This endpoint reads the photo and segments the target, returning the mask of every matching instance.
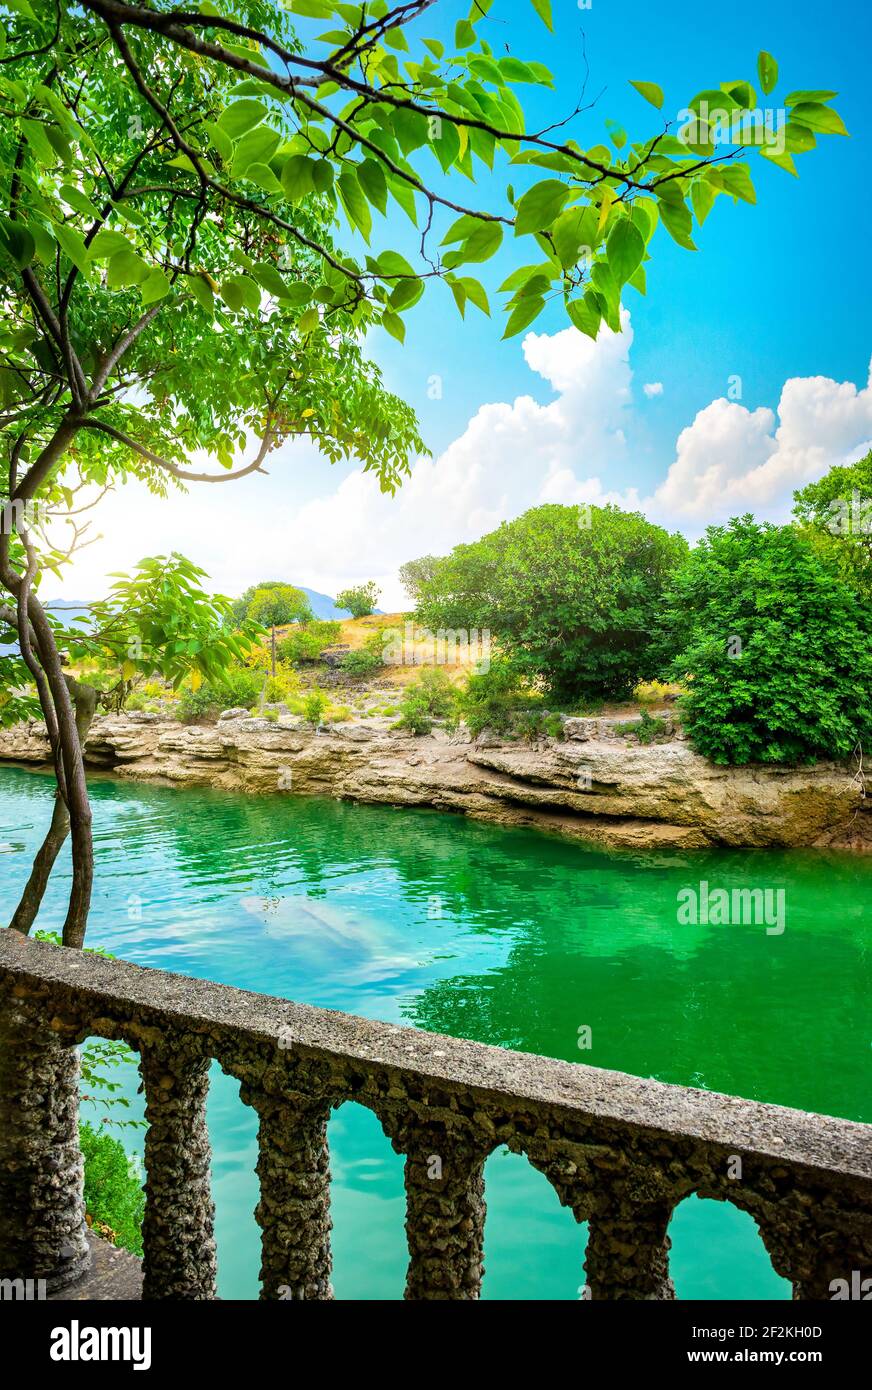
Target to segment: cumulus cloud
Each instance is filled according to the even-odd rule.
[[[106,573],[127,567],[144,553],[181,549],[210,573],[216,587],[232,594],[270,574],[333,593],[348,583],[375,577],[383,589],[383,607],[401,606],[406,599],[396,577],[401,563],[427,553],[441,554],[542,502],[616,504],[645,512],[650,518],[695,537],[708,525],[747,511],[775,520],[789,516],[793,490],[822,475],[830,466],[858,458],[872,442],[872,389],[819,377],[788,379],[776,408],[748,408],[723,398],[710,402],[681,433],[663,481],[653,489],[617,488],[609,478],[630,464],[626,434],[632,422],[631,321],[625,312],[621,336],[603,329],[595,343],[571,328],[552,335],[529,333],[521,345],[526,363],[539,380],[538,394],[482,405],[460,436],[436,459],[418,459],[397,497],[383,496],[374,477],[356,470],[302,502],[298,479],[329,474],[314,448],[304,443],[290,444],[270,461],[270,478],[255,477],[225,487],[199,487],[169,503],[149,499],[133,484],[102,505],[100,522],[107,538],[83,554],[64,589],[84,597],[104,591]],[[661,393],[661,382],[643,385],[646,397]]]
[[[643,392],[648,399],[662,396],[664,388],[662,382],[652,382],[643,384]]]

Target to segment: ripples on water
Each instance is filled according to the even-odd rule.
[[[768,851],[611,855],[535,834],[484,826],[439,813],[137,786],[97,777],[93,785],[98,872],[89,940],[127,959],[370,1017],[866,1121],[872,1120],[869,1025],[872,861],[844,855]],[[344,1297],[399,1297],[405,1261],[401,1164],[371,1115],[349,1104],[331,1120],[337,1293]],[[542,1179],[519,1157],[497,1154],[488,1163],[487,1297],[578,1298],[585,1238]],[[787,1286],[772,1274],[750,1218],[717,1204],[692,1200],[680,1207],[673,1224],[673,1268],[680,1295],[702,1297],[787,1297]],[[210,1102],[222,1293],[249,1298],[256,1289],[257,1253],[254,1125],[228,1078],[216,1075]],[[52,781],[43,774],[0,767],[0,883],[5,904],[15,898],[50,814]],[[677,926],[676,894],[704,879],[714,886],[784,888],[788,929],[777,937],[756,926]],[[64,861],[39,925],[54,930],[61,925],[68,864]],[[579,1052],[579,1028],[591,1028],[593,1049]]]

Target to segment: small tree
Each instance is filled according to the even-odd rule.
[[[688,686],[682,702],[685,725],[696,750],[718,763],[813,761],[819,757],[843,759],[872,739],[872,605],[861,600],[841,575],[833,557],[818,550],[797,528],[758,524],[749,515],[724,527],[711,527],[673,579],[667,602],[668,625],[677,655],[673,673]]]
[[[346,589],[337,594],[335,602],[338,608],[349,611],[354,619],[358,619],[373,614],[381,591],[374,581]]]
[[[559,701],[624,697],[639,680],[657,674],[652,636],[666,581],[687,550],[686,542],[635,515],[611,507],[582,509],[551,504],[533,509],[472,544],[459,546],[436,566],[421,586],[416,618],[431,629],[489,630],[517,674],[542,681]]]
[[[276,627],[310,621],[313,616],[308,599],[302,591],[291,586],[279,583],[267,583],[255,589],[249,602],[246,616],[249,620],[270,628],[270,656],[272,677],[277,676]]]

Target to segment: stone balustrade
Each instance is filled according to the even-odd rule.
[[[830,1299],[837,1280],[872,1278],[872,1127],[374,1022],[28,940],[0,930],[0,1277],[45,1277],[54,1288],[79,1274],[87,1252],[81,1212],[81,1167],[69,1094],[78,1044],[91,1035],[123,1040],[139,1054],[146,1101],[144,1298],[209,1300],[215,1296],[216,1259],[205,1108],[211,1061],[239,1081],[241,1100],[258,1114],[260,1200],[255,1214],[262,1231],[261,1298],[326,1300],[332,1297],[327,1123],[332,1109],[351,1099],[373,1110],[396,1151],[405,1155],[409,1262],[405,1295],[412,1299],[475,1299],[481,1291],[485,1213],[484,1164],[491,1151],[505,1144],[540,1170],[588,1233],[584,1276],[579,1255],[579,1284],[592,1299],[671,1299],[667,1229],[673,1209],[689,1194],[731,1202],[754,1217],[775,1270],[792,1282],[797,1298]]]

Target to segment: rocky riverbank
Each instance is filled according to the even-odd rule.
[[[668,740],[643,746],[625,725],[609,719],[567,718],[561,739],[543,738],[534,744],[436,730],[424,738],[403,734],[382,718],[349,722],[316,731],[293,716],[272,722],[233,711],[211,726],[185,726],[162,716],[143,713],[96,718],[86,747],[88,766],[125,778],[263,794],[316,795],[403,806],[432,807],[506,825],[535,827],[612,847],[804,846],[872,852],[872,801],[850,769],[832,763],[802,768],[718,768],[695,754],[676,730]],[[49,754],[43,726],[34,723],[0,731],[0,759],[43,764]]]

